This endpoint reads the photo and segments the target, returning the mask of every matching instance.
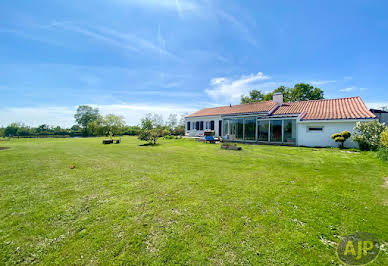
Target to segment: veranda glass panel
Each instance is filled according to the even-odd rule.
[[[256,133],[255,135],[256,129],[256,119],[254,118],[249,118],[245,119],[245,134],[244,139],[247,140],[255,140],[256,138]]]
[[[284,120],[284,140],[282,140],[286,143],[296,143],[296,120],[291,120]]]
[[[236,140],[243,140],[243,135],[244,131],[243,133],[244,127],[244,121],[241,117],[241,119],[235,119],[236,123]]]
[[[230,124],[229,126],[230,120],[223,120],[223,136],[224,138],[228,138],[228,137],[230,134],[229,130]]]
[[[258,120],[258,141],[268,141],[269,121],[267,120],[268,121],[264,121]]]
[[[232,120],[229,120],[230,125],[229,130],[229,139],[231,140],[235,140],[236,138],[236,121],[234,119],[230,119]]]
[[[270,135],[271,133],[270,141],[273,142],[282,142],[282,120],[271,120],[270,123]]]

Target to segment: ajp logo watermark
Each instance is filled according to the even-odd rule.
[[[380,248],[380,246],[377,238],[372,234],[364,232],[358,232],[353,234],[346,236],[339,244],[337,248],[337,253],[338,257],[343,263],[351,265],[363,265],[368,263],[374,260],[378,255]]]

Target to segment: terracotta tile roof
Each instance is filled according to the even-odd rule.
[[[266,102],[261,102],[245,104],[226,106],[211,108],[205,108],[187,116],[186,117],[208,116],[217,115],[235,114],[244,113],[249,113],[268,112],[273,109],[276,105],[276,103],[272,101],[264,101]]]
[[[270,115],[289,115],[291,114],[300,115],[301,120],[318,120],[341,119],[350,119],[375,118],[376,116],[367,109],[360,97],[351,97],[349,98],[329,99],[304,101],[283,103],[282,106],[276,108],[276,103],[272,101],[236,105],[211,108],[206,108],[187,116],[188,117],[210,116],[215,115],[222,115],[246,113],[257,113],[261,112],[268,113],[274,109],[276,110]]]
[[[318,120],[341,119],[375,118],[376,116],[368,110],[364,103],[360,97],[352,97],[348,98],[330,99],[293,102],[285,103],[276,110],[272,115],[293,114],[301,114],[301,120]]]

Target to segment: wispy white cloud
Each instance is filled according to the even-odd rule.
[[[71,22],[54,22],[49,25],[41,28],[56,29],[60,29],[69,31],[80,34],[93,39],[103,42],[107,44],[112,45],[131,52],[139,53],[147,51],[151,51],[160,55],[169,56],[175,59],[178,59],[175,55],[165,49],[165,43],[162,47],[158,44],[152,42],[152,41],[141,38],[133,34],[126,32],[121,32],[109,27],[101,26],[87,26],[81,25]]]
[[[2,115],[0,118],[0,125],[5,126],[13,122],[21,122],[27,125],[33,126],[37,126],[43,124],[55,125],[70,126],[74,124],[74,120],[73,116],[75,112],[76,108],[62,107],[54,107],[20,107],[0,108]]]
[[[260,84],[258,83],[271,78],[265,75],[261,71],[256,74],[251,74],[246,76],[242,76],[238,79],[234,80],[226,77],[220,77],[214,78],[210,80],[210,84],[212,88],[205,90],[205,91],[211,98],[225,102],[229,101],[234,103],[240,99],[241,95],[246,94],[252,89],[256,88]]]
[[[65,127],[69,127],[74,124],[74,114],[77,107],[74,106],[70,107],[54,107],[51,106],[47,107],[20,107],[0,108],[0,112],[2,115],[0,118],[0,126],[5,126],[13,122],[21,122],[31,126],[37,126],[42,124],[57,125]],[[170,113],[178,114],[191,113],[198,109],[198,107],[185,105],[136,103],[134,104],[127,103],[125,104],[99,105],[89,105],[99,109],[101,114],[104,115],[112,113],[114,114],[123,116],[127,124],[134,125],[138,124],[141,118],[145,116],[148,113],[157,113],[162,115],[166,119]]]
[[[388,107],[388,101],[382,101],[380,102],[365,102],[366,106],[369,108],[377,109],[381,109],[383,107]]]
[[[363,91],[368,90],[368,88],[360,87],[361,88],[355,87],[348,87],[346,88],[341,89],[338,91],[342,92],[346,92],[361,91],[359,92]]]
[[[155,9],[160,9],[167,10],[176,11],[178,15],[182,18],[186,12],[194,12],[198,10],[199,6],[196,2],[187,0],[116,0],[116,2],[120,2],[120,3],[133,6],[137,6],[142,8]]]
[[[256,47],[258,46],[257,42],[251,31],[248,26],[244,24],[241,20],[229,13],[221,9],[216,9],[216,14],[221,18],[225,20],[234,26],[240,33],[240,38],[246,41],[252,45]]]
[[[343,92],[350,92],[355,90],[355,88],[353,87],[349,87],[341,89],[338,91]]]
[[[39,36],[30,32],[27,32],[23,30],[17,29],[0,29],[0,33],[11,34],[15,36],[21,37],[21,38],[42,43],[58,46],[63,47],[65,47],[66,46],[62,43],[58,41],[56,41],[51,38],[50,38]]]
[[[309,83],[315,86],[318,86],[332,83],[336,83],[336,80],[312,80],[314,81],[310,81]]]
[[[354,78],[351,76],[344,76],[344,78],[343,79],[347,81],[351,80]]]

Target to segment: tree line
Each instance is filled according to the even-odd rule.
[[[281,86],[269,93],[265,93],[260,90],[251,90],[248,96],[241,95],[241,104],[265,101],[272,101],[274,93],[283,93],[283,102],[291,102],[309,100],[318,100],[324,98],[324,91],[309,84],[305,83],[299,83],[295,84],[293,88],[289,88],[285,86]]]
[[[100,114],[99,110],[90,106],[82,105],[78,107],[74,116],[76,124],[75,124],[69,128],[65,128],[58,126],[52,126],[45,124],[43,124],[37,127],[31,127],[21,123],[12,123],[6,127],[0,128],[0,136],[5,137],[81,137],[98,136],[139,135],[143,127],[143,121],[151,121],[152,127],[164,130],[164,132],[168,132],[168,135],[184,135],[184,118],[183,114],[180,118],[177,114],[170,114],[167,120],[165,122],[160,114],[147,114],[142,120],[141,124],[133,126],[126,125],[123,117],[118,115],[110,114],[104,116]]]

